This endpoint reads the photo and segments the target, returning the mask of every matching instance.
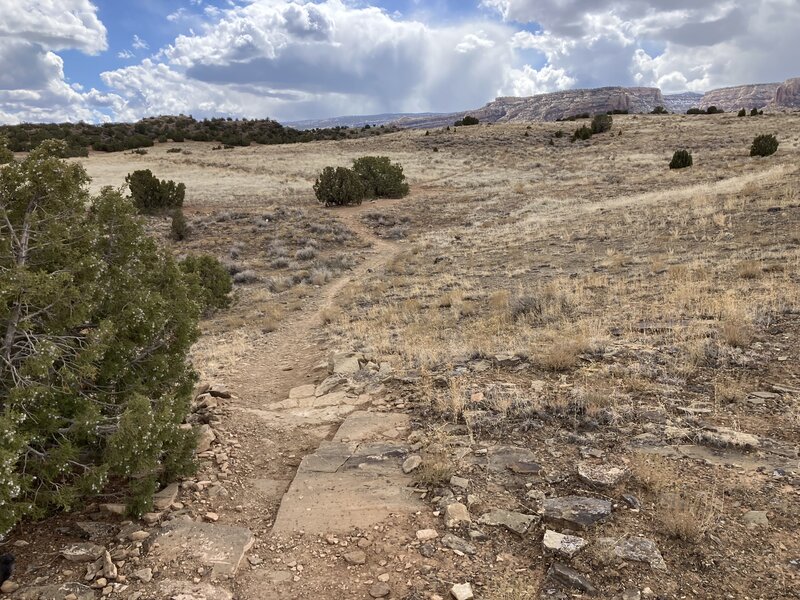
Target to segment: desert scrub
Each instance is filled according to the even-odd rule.
[[[200,289],[199,299],[202,306],[205,310],[224,308],[230,305],[230,299],[229,295],[232,289],[232,281],[230,272],[221,262],[211,255],[187,256],[180,264],[181,269],[186,273],[196,278],[196,282]]]
[[[693,166],[693,158],[691,153],[684,149],[675,151],[673,155],[671,162],[669,164],[669,169],[681,169]]]
[[[750,156],[758,156],[765,157],[773,154],[778,150],[779,143],[775,136],[771,134],[767,134],[765,135],[760,135],[755,138],[751,146],[750,152]]]
[[[130,190],[130,197],[139,211],[145,214],[153,214],[158,212],[182,207],[185,195],[185,185],[171,180],[160,180],[148,169],[135,171],[127,175],[125,180]]]

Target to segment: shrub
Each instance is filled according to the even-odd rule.
[[[724,113],[724,110],[720,109],[715,106],[711,105],[713,106],[709,106],[706,110],[706,114],[712,115],[715,114],[720,114]]]
[[[177,209],[172,213],[171,226],[171,238],[176,241],[183,241],[189,236],[189,227],[185,217],[181,209]]]
[[[14,160],[14,155],[12,151],[8,148],[8,139],[0,135],[0,165],[9,163]]]
[[[671,161],[669,165],[670,169],[680,169],[692,166],[693,164],[693,159],[691,153],[684,149],[682,149],[675,152]]]
[[[0,205],[5,216],[0,239],[0,327],[4,333],[0,343],[0,514],[0,535],[23,517],[39,518],[55,510],[70,510],[105,489],[110,481],[133,512],[147,508],[158,484],[191,472],[194,435],[180,427],[187,413],[195,376],[185,359],[197,335],[198,306],[193,297],[193,282],[183,274],[171,257],[146,235],[131,203],[109,187],[93,198],[88,193],[89,178],[81,165],[57,159],[66,145],[46,140],[21,161],[0,169]]]
[[[207,311],[213,309],[224,308],[230,305],[229,293],[232,289],[232,281],[230,273],[221,262],[211,255],[187,256],[180,264],[182,271],[194,278],[199,290],[198,294],[201,307]]]
[[[479,119],[470,115],[467,115],[462,119],[454,123],[455,126],[473,126],[479,124]]]
[[[572,139],[573,142],[577,140],[589,140],[592,136],[592,129],[584,124],[574,132]]]
[[[668,114],[668,111],[662,106],[656,106],[651,112],[651,114],[659,115]]]
[[[757,108],[753,108],[750,112],[750,116],[757,116],[764,113],[762,112],[764,111],[759,111]]]
[[[244,270],[234,275],[233,279],[234,283],[239,284],[250,284],[259,282],[260,278],[255,271],[251,270]]]
[[[744,117],[748,114],[747,113],[746,109],[743,108],[738,112],[737,116],[740,117]]]
[[[353,164],[353,170],[360,178],[364,186],[366,197],[389,198],[402,198],[409,194],[409,186],[403,173],[403,167],[398,164],[392,164],[388,157],[378,156],[366,156],[355,160]]]
[[[360,178],[353,170],[342,167],[325,167],[313,186],[317,200],[326,206],[361,204],[366,194],[365,187]]]
[[[181,153],[183,149],[174,147],[166,150],[166,153]]]
[[[564,136],[564,132],[563,130],[559,130],[554,133],[554,137],[557,138],[563,138]]]
[[[135,171],[126,176],[126,182],[131,192],[130,196],[140,213],[153,214],[161,211],[182,207],[185,195],[185,186],[182,182],[177,184],[173,181],[160,180],[148,169]]]
[[[706,111],[703,110],[698,108],[689,108],[686,113],[687,115],[706,114]]]
[[[752,144],[750,152],[750,156],[760,156],[765,157],[773,154],[778,150],[779,143],[775,136],[771,134],[767,134],[765,135],[760,135],[755,138]]]
[[[131,151],[131,154],[140,155],[147,155],[148,151],[142,148],[138,148]]]
[[[592,134],[596,134],[605,132],[609,131],[612,127],[613,123],[613,119],[611,115],[604,114],[600,114],[593,117],[591,124],[591,128]]]

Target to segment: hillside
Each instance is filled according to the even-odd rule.
[[[111,152],[150,147],[156,143],[192,141],[216,142],[226,146],[247,146],[253,143],[266,145],[327,140],[348,139],[384,133],[393,130],[385,127],[356,129],[341,126],[303,131],[288,127],[269,119],[247,120],[216,118],[199,121],[190,116],[179,115],[146,118],[134,123],[108,123],[97,125],[82,123],[40,124],[27,124],[0,126],[0,136],[8,137],[10,150],[18,152],[30,151],[46,139],[64,140],[68,147],[67,156],[86,156],[89,150]]]

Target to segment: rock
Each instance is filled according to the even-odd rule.
[[[160,560],[167,561],[189,558],[210,569],[213,577],[231,576],[235,574],[245,554],[253,544],[254,538],[250,530],[245,528],[226,525],[184,521],[174,521],[165,527],[154,539],[154,543],[151,547],[150,554]]]
[[[332,355],[329,359],[329,372],[332,374],[347,375],[357,373],[360,369],[360,362],[363,358],[362,354],[352,353],[339,353]]]
[[[582,462],[577,467],[578,476],[583,482],[596,487],[605,488],[610,488],[617,485],[628,476],[629,472],[627,468],[609,465],[599,465]]]
[[[715,106],[726,111],[737,111],[744,107],[748,111],[753,108],[764,108],[774,100],[780,84],[776,83],[769,83],[765,84],[755,84],[721,88],[706,92],[699,104],[699,108],[706,109],[710,106]]]
[[[564,535],[548,529],[545,532],[543,539],[543,546],[545,551],[562,556],[562,557],[571,558],[581,550],[588,545],[588,542],[582,538],[576,536]]]
[[[128,539],[132,541],[142,541],[146,539],[150,536],[149,532],[142,530],[138,530],[133,532],[128,535]]]
[[[701,431],[698,433],[699,440],[710,445],[721,447],[727,447],[731,446],[736,448],[751,449],[760,447],[760,441],[757,436],[732,429],[724,427],[716,427]]]
[[[220,384],[214,384],[208,389],[207,393],[216,398],[227,399],[231,399],[232,395],[227,389],[226,387]]]
[[[629,494],[623,494],[622,497],[623,501],[627,504],[630,509],[635,510],[641,510],[641,503],[639,499],[635,495]]]
[[[6,594],[10,594],[16,591],[20,586],[16,582],[9,580],[5,580],[0,587],[0,592]]]
[[[769,108],[800,108],[800,78],[792,78],[787,80],[777,88],[773,105]]]
[[[607,518],[611,514],[612,508],[611,503],[605,500],[593,498],[576,496],[567,496],[547,499],[543,502],[544,517],[546,521],[567,527],[585,529]]]
[[[355,550],[344,555],[345,561],[352,565],[361,565],[365,564],[367,559],[365,552],[359,550]]]
[[[453,487],[461,489],[468,489],[469,485],[469,481],[468,479],[456,476],[452,476],[449,483]]]
[[[216,440],[216,435],[211,427],[207,424],[203,424],[199,428],[197,436],[197,445],[196,450],[198,454],[209,451],[212,447],[212,443]]]
[[[653,569],[661,571],[667,571],[667,566],[655,543],[651,539],[635,536],[631,536],[617,543],[614,548],[615,554],[624,560],[648,563]]]
[[[412,472],[418,468],[422,463],[422,458],[418,455],[411,455],[404,461],[402,465],[402,469],[404,473],[408,474]]]
[[[213,523],[218,521],[219,520],[219,516],[217,513],[213,512],[206,512],[204,516],[205,520]]]
[[[73,600],[94,600],[95,594],[91,587],[75,582],[68,582],[68,583],[39,586],[30,587],[19,593],[19,600],[65,600],[71,596]]]
[[[314,395],[318,397],[327,395],[334,391],[346,382],[347,378],[341,375],[331,375],[321,382],[315,389]]]
[[[471,523],[471,518],[467,508],[463,503],[452,503],[447,506],[445,514],[445,524],[447,528],[452,528]]]
[[[85,562],[93,562],[102,557],[105,552],[105,548],[96,544],[90,543],[77,543],[66,546],[61,552],[61,556],[70,562],[82,563]]]
[[[511,446],[499,446],[488,449],[488,466],[491,471],[502,472],[509,470],[518,474],[538,474],[541,469],[540,465],[536,462],[536,455],[528,449]]]
[[[133,572],[132,575],[135,578],[145,583],[149,583],[153,578],[152,568],[144,568]]]
[[[424,529],[416,531],[416,536],[417,540],[422,541],[429,541],[438,538],[438,532],[434,529]]]
[[[82,537],[88,538],[91,541],[103,540],[112,537],[118,529],[117,526],[110,523],[95,521],[84,521],[75,523],[76,527],[82,532]]]
[[[441,540],[441,544],[446,547],[459,553],[466,555],[473,555],[477,553],[476,547],[465,540],[459,537],[449,533],[446,533]]]
[[[391,589],[387,583],[379,581],[370,588],[369,593],[372,598],[382,598],[387,596],[391,593]]]
[[[769,527],[769,522],[766,511],[749,511],[742,516],[742,520],[750,527]]]
[[[421,128],[430,128],[452,126],[453,121],[468,115],[478,118],[481,123],[510,122],[551,121],[583,113],[596,114],[617,110],[623,110],[632,113],[649,113],[657,106],[665,106],[665,101],[660,90],[656,88],[636,87],[602,87],[604,88],[567,90],[524,97],[500,97],[481,108],[459,113],[404,117],[396,122],[404,127]]]
[[[453,585],[450,591],[451,596],[456,600],[472,600],[474,597],[473,591],[471,586],[468,582],[463,584],[459,584]]]
[[[105,550],[103,557],[103,563],[102,572],[105,578],[109,580],[116,580],[118,573],[117,567],[113,561],[109,552]]]
[[[312,384],[305,385],[293,388],[289,392],[289,399],[295,399],[306,398],[315,396],[316,388],[318,387]]]
[[[178,483],[173,483],[168,485],[163,489],[155,494],[153,497],[153,504],[156,510],[162,511],[167,509],[174,503],[179,491],[179,487]]]
[[[426,544],[421,545],[418,550],[421,555],[426,558],[430,558],[434,556],[436,552],[436,548],[431,544]]]
[[[521,535],[525,533],[533,523],[539,520],[537,516],[504,510],[496,510],[485,513],[478,519],[478,523],[493,526],[502,526],[513,532]]]
[[[104,511],[110,514],[119,516],[123,516],[126,511],[126,507],[124,504],[110,503],[103,503],[105,504],[100,504],[99,508]]]
[[[147,594],[147,598],[157,598],[167,600],[233,600],[232,594],[223,588],[219,586],[208,583],[172,580],[165,580],[160,583],[156,592],[154,595]]]
[[[569,587],[583,591],[590,594],[594,594],[596,590],[589,580],[577,571],[559,562],[555,562],[551,566],[547,573],[547,578],[563,586]]]
[[[622,600],[641,600],[641,594],[639,590],[634,588],[630,588],[623,591],[622,596]]]
[[[248,561],[251,566],[256,566],[260,565],[264,562],[263,561],[259,556],[254,555],[252,556],[248,556]]]

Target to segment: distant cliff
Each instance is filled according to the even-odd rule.
[[[686,92],[682,93],[664,95],[665,107],[669,112],[678,113],[684,113],[688,110],[699,106],[704,94],[693,92]]]
[[[437,127],[449,125],[467,115],[474,116],[482,122],[511,122],[552,121],[585,113],[594,114],[612,111],[627,111],[631,113],[651,112],[656,106],[665,106],[665,100],[658,88],[638,88],[606,87],[604,88],[569,90],[527,97],[501,97],[479,109],[457,113],[403,118],[395,122],[397,126],[414,128]]]
[[[800,78],[794,78],[786,80],[776,91],[775,97],[768,108],[773,109],[800,108]]]
[[[769,105],[774,100],[780,84],[776,83],[758,84],[738,86],[718,89],[707,92],[699,103],[699,108],[706,109],[710,106],[715,106],[726,111],[737,111],[743,108],[749,110],[755,108],[761,109]]]

